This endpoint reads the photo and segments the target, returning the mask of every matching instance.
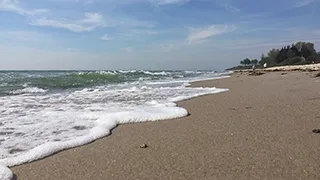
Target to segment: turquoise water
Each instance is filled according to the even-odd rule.
[[[133,70],[129,71],[0,71],[0,95],[8,95],[17,94],[18,92],[25,93],[29,91],[26,88],[34,88],[29,90],[31,91],[42,91],[38,89],[41,89],[45,91],[50,90],[63,90],[73,88],[78,88],[95,86],[113,84],[147,81],[167,81],[180,79],[181,80],[193,79],[209,77],[215,76],[219,76],[219,74],[215,74],[211,71],[138,71]],[[16,90],[26,89],[25,91],[16,91]]]

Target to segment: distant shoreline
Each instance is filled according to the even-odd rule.
[[[316,64],[300,65],[294,65],[282,66],[278,66],[266,68],[259,68],[255,70],[258,71],[320,71],[320,63]],[[233,70],[231,71],[238,72],[245,72],[252,71],[252,68],[250,68],[246,69]]]

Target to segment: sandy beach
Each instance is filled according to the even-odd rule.
[[[180,179],[237,180],[262,179],[279,180],[285,179],[292,180],[296,179],[311,180],[320,179],[320,150],[320,134],[313,133],[312,129],[320,129],[320,114],[319,110],[320,98],[320,78],[314,78],[310,72],[272,72],[259,76],[250,76],[238,73],[227,79],[198,82],[193,83],[192,86],[227,88],[231,91],[200,97],[177,103],[190,112],[190,116],[174,120],[122,125],[113,130],[112,135],[84,146],[67,150],[38,161],[11,168],[19,180],[70,180],[151,179]],[[144,149],[139,146],[144,143],[149,147]]]

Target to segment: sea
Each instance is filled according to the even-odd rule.
[[[184,100],[203,95],[219,93],[229,90],[224,88],[189,87],[190,82],[213,79],[226,78],[231,72],[199,71],[158,71],[128,70],[126,71],[0,71],[0,180],[9,179],[12,175],[9,167],[36,160],[62,150],[89,143],[99,138],[109,135],[112,129],[121,124],[173,119],[188,116],[187,110],[177,106],[175,102]]]

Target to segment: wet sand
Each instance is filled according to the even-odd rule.
[[[286,179],[291,180],[299,179],[308,180],[320,179],[320,134],[313,133],[312,129],[320,129],[320,78],[313,78],[305,72],[289,72],[285,74],[275,72],[257,76],[250,76],[238,74],[234,74],[231,78],[193,83],[193,86],[201,86],[229,88],[228,92],[200,97],[177,103],[190,111],[190,116],[178,119],[146,123],[122,125],[113,130],[112,135],[84,146],[67,150],[41,160],[12,168],[17,180],[79,180],[142,179],[176,180],[180,179],[237,180],[261,179],[280,180]],[[139,146],[144,143],[149,147],[144,149]]]

